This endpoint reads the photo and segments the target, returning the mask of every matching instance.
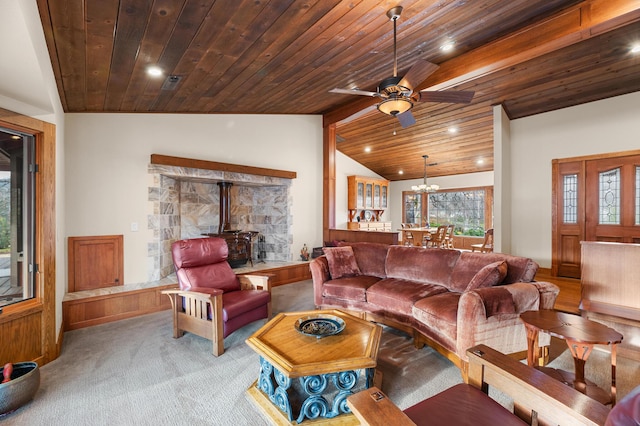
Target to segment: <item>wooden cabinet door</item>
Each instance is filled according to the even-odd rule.
[[[123,236],[118,234],[113,236],[103,236],[69,237],[68,245],[69,275],[69,292],[73,292],[115,286],[124,284],[123,275]]]
[[[383,209],[387,209],[388,207],[388,185],[382,185],[381,187],[382,191],[381,200],[381,208]]]

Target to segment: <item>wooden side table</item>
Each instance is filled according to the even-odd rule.
[[[574,374],[548,368],[539,368],[544,372],[565,382],[572,385],[577,390],[604,404],[610,404],[614,407],[616,400],[616,348],[623,338],[622,334],[600,323],[575,315],[560,312],[553,310],[524,311],[520,316],[526,328],[528,345],[527,362],[529,366],[534,366],[539,355],[538,335],[540,331],[565,340],[574,360]],[[606,392],[585,379],[584,372],[585,363],[593,350],[595,344],[611,345],[611,392]]]

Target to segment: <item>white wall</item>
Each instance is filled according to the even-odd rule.
[[[322,131],[321,116],[267,115],[106,114],[67,114],[65,142],[67,151],[66,174],[66,221],[68,236],[82,236],[124,234],[124,280],[127,284],[147,281],[147,242],[151,241],[151,231],[147,229],[149,175],[147,171],[151,153],[297,172],[297,178],[293,180],[291,192],[292,199],[293,239],[292,253],[297,253],[304,244],[311,248],[322,243]],[[131,232],[131,225],[134,221],[140,225],[140,232]]]
[[[551,268],[551,208],[552,204],[551,183],[551,160],[556,159],[640,149],[640,93],[634,93],[587,104],[516,120],[511,121],[511,166],[512,170],[511,213],[511,252],[516,255],[524,255],[532,258],[545,268]]]

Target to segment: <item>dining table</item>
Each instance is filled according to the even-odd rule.
[[[437,227],[419,227],[417,228],[406,228],[398,229],[398,231],[402,232],[402,240],[403,242],[407,241],[406,236],[406,232],[410,232],[413,237],[413,246],[422,246],[423,238],[426,234],[432,235],[437,231]]]

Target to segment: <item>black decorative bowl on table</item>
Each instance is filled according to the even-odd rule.
[[[342,318],[332,315],[316,314],[318,315],[309,315],[299,318],[295,323],[296,330],[302,334],[319,338],[339,334],[345,327],[345,323]]]
[[[31,400],[32,400],[39,387],[40,381],[40,373],[37,362],[20,362],[13,364],[13,371],[8,382],[0,384],[0,419],[5,415],[19,408]],[[1,369],[0,377],[4,377],[4,368]]]

